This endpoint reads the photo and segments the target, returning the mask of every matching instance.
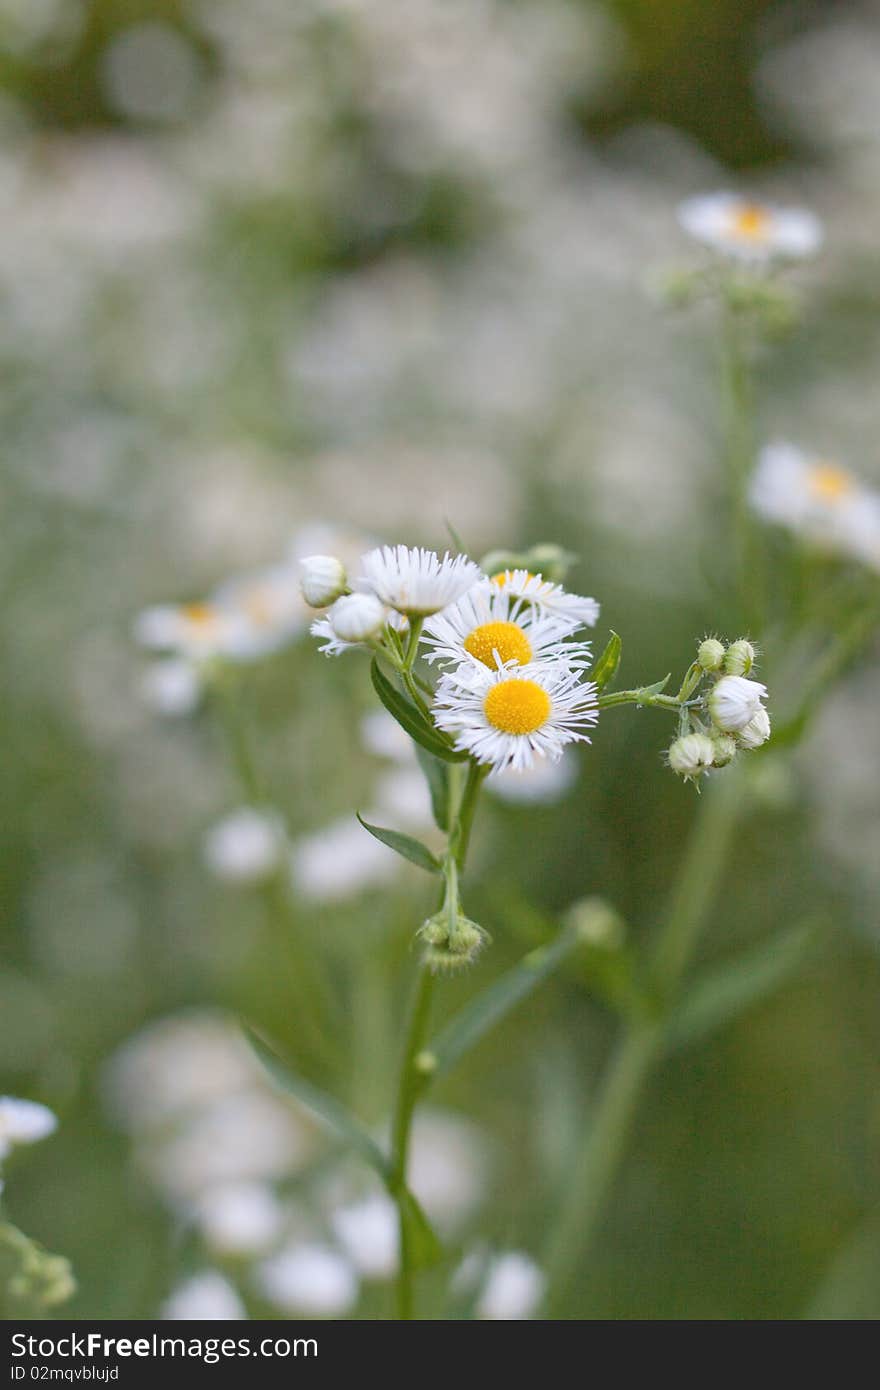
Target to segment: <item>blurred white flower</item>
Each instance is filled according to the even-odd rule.
[[[203,840],[203,855],[206,865],[213,874],[227,882],[247,884],[261,881],[271,875],[280,864],[284,847],[284,836],[282,827],[276,815],[251,807],[242,807],[228,815],[208,831]]]
[[[413,742],[398,723],[385,708],[372,710],[363,716],[360,727],[361,741],[366,751],[376,757],[387,759],[403,764],[412,764],[414,760]]]
[[[256,1255],[265,1252],[273,1243],[282,1229],[284,1210],[272,1187],[264,1183],[250,1181],[222,1184],[211,1187],[197,1200],[194,1216],[201,1235],[215,1254],[222,1256]]]
[[[129,25],[112,38],[101,57],[102,84],[108,101],[114,109],[135,120],[162,121],[177,121],[186,115],[194,103],[201,79],[201,63],[194,47],[177,28],[169,24],[154,21]]]
[[[247,1319],[247,1313],[239,1296],[232,1284],[220,1273],[214,1270],[206,1270],[192,1276],[176,1287],[162,1306],[159,1315],[161,1320],[202,1321],[211,1320],[226,1321]]]
[[[248,625],[246,617],[238,611],[207,601],[198,601],[179,605],[155,605],[141,611],[135,620],[133,630],[135,641],[151,650],[173,652],[190,661],[205,661],[227,656],[246,645],[248,638]]]
[[[347,1259],[329,1246],[305,1243],[281,1251],[260,1264],[256,1271],[256,1282],[262,1294],[285,1313],[317,1317],[341,1317],[352,1311],[358,1297],[358,1281],[356,1272]]]
[[[202,681],[194,664],[184,658],[169,657],[154,661],[143,673],[140,682],[140,693],[145,703],[158,714],[170,717],[182,717],[191,713],[197,708],[203,693]]]
[[[409,1176],[411,1188],[430,1218],[444,1235],[451,1236],[462,1229],[485,1197],[489,1178],[489,1156],[484,1135],[473,1123],[452,1112],[428,1107],[418,1112],[414,1120],[411,1141]]]
[[[232,615],[234,620],[225,654],[235,660],[253,660],[275,652],[305,632],[311,616],[304,600],[298,568],[292,564],[285,563],[249,574],[235,577],[219,587],[212,597],[212,604],[222,612]]]
[[[291,863],[293,879],[297,891],[315,901],[341,901],[354,896],[367,889],[380,887],[393,880],[400,868],[400,859],[361,828],[355,817],[344,817],[322,829],[294,841],[291,853]]]
[[[337,1239],[354,1266],[365,1279],[383,1280],[392,1278],[397,1269],[399,1254],[398,1216],[396,1206],[386,1194],[377,1192],[353,1203],[336,1208],[331,1214],[331,1225]]]
[[[57,1118],[49,1108],[37,1102],[2,1095],[0,1099],[0,1161],[16,1146],[35,1143],[49,1136],[57,1127]]]
[[[511,1251],[496,1255],[490,1263],[485,1284],[477,1304],[477,1313],[480,1318],[491,1320],[521,1320],[530,1318],[537,1310],[544,1293],[547,1279],[537,1264],[527,1255],[521,1252]]]
[[[677,213],[683,229],[706,246],[739,261],[750,263],[761,263],[776,259],[796,259],[814,254],[820,247],[823,235],[820,220],[809,210],[798,208],[784,208],[747,199],[732,193],[724,192],[690,198],[681,204]]]
[[[386,816],[395,822],[399,822],[405,827],[416,828],[429,827],[432,823],[431,803],[428,785],[419,767],[399,767],[384,773],[378,778],[374,787],[373,802],[380,820]],[[373,811],[366,818],[372,821]]]
[[[779,442],[768,445],[762,451],[750,485],[750,501],[755,511],[765,520],[785,527],[821,548],[850,556],[871,567],[880,570],[880,492],[870,488],[849,471],[832,460],[806,453],[790,443]]]
[[[578,773],[577,759],[569,749],[557,761],[546,758],[537,760],[528,768],[517,770],[512,768],[492,772],[486,782],[486,789],[500,800],[513,804],[534,805],[553,804],[562,799],[575,783]]]

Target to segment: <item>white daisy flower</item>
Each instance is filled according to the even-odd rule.
[[[568,593],[562,586],[546,580],[539,574],[535,574],[523,569],[503,571],[490,577],[492,584],[512,598],[521,600],[541,607],[549,614],[569,622],[574,626],[594,626],[599,616],[600,606],[594,598]]]
[[[241,614],[210,601],[198,601],[175,605],[156,605],[143,610],[134,621],[134,639],[141,645],[151,650],[172,652],[186,659],[202,662],[226,656],[244,640],[246,624]]]
[[[578,772],[576,754],[567,749],[559,760],[542,759],[533,763],[531,767],[519,770],[511,769],[492,772],[486,782],[486,790],[503,802],[518,805],[545,805],[554,804],[561,800],[576,782]]]
[[[578,625],[573,619],[546,612],[536,605],[516,597],[490,582],[476,586],[425,624],[422,639],[432,650],[427,654],[427,661],[444,660],[458,664],[474,659],[492,670],[510,663],[525,665],[538,660],[565,660],[571,666],[589,666],[591,649],[587,643],[571,643],[566,641]]]
[[[218,1270],[205,1270],[192,1276],[174,1289],[162,1307],[159,1315],[161,1320],[176,1320],[193,1321],[216,1320],[220,1321],[243,1320],[247,1318],[246,1310],[234,1287]]]
[[[479,1318],[489,1320],[523,1320],[531,1318],[538,1309],[546,1287],[546,1275],[527,1254],[516,1251],[502,1252],[491,1261],[483,1290],[478,1302],[476,1311]]]
[[[249,884],[263,880],[273,873],[279,865],[284,843],[283,830],[276,816],[252,807],[243,807],[226,816],[209,830],[203,841],[203,858],[209,870],[221,880],[241,884]]]
[[[140,693],[145,703],[158,714],[169,717],[181,717],[192,713],[197,707],[202,695],[202,683],[197,667],[185,658],[172,656],[155,660],[142,675],[140,683]]]
[[[767,688],[764,684],[738,676],[723,676],[712,689],[707,700],[709,712],[715,724],[725,732],[739,733],[763,710],[762,701],[767,695]]]
[[[303,1243],[288,1247],[264,1262],[257,1270],[257,1281],[264,1296],[283,1312],[305,1316],[342,1317],[351,1311],[358,1299],[359,1283],[356,1271],[345,1257],[328,1246],[315,1243]]]
[[[806,209],[781,207],[748,199],[728,191],[689,198],[679,206],[678,217],[682,228],[701,243],[722,254],[741,261],[755,263],[779,259],[796,259],[813,255],[819,248],[823,238],[822,226],[816,215]]]
[[[566,744],[577,741],[591,741],[584,730],[598,721],[595,685],[581,680],[581,672],[561,662],[533,663],[523,666],[509,665],[492,671],[475,661],[443,675],[438,683],[433,714],[437,728],[454,735],[456,748],[497,769],[528,769],[537,758],[559,759]]]
[[[434,614],[457,600],[482,577],[478,566],[464,555],[451,557],[448,552],[441,557],[432,551],[398,545],[375,548],[362,557],[361,565],[366,586],[373,591],[384,604],[411,617],[424,617]]]
[[[763,449],[750,485],[750,503],[763,520],[782,526],[827,550],[848,555],[876,569],[880,569],[880,493],[868,487],[852,473],[832,460],[807,453],[790,443],[776,441]]]
[[[246,661],[258,659],[281,649],[305,631],[310,615],[302,592],[298,567],[285,563],[231,579],[218,588],[213,596],[213,603],[222,611],[231,615],[236,621],[231,631],[225,654],[234,660]]]

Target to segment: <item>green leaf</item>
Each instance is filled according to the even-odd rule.
[[[449,813],[449,797],[448,776],[446,764],[419,745],[416,745],[416,756],[424,774],[429,788],[434,819],[439,829],[446,831],[448,827]]]
[[[446,1074],[497,1024],[569,958],[582,942],[576,931],[562,932],[551,944],[532,950],[519,964],[495,981],[466,1005],[443,1029],[427,1050],[433,1057],[435,1064],[431,1074],[431,1081]]]
[[[805,1320],[833,1320],[837,1321],[868,1320],[874,1321],[880,1318],[880,1211],[876,1210],[845,1239],[820,1282],[803,1316]]]
[[[411,1261],[415,1268],[426,1268],[437,1264],[443,1257],[442,1245],[423,1209],[411,1191],[407,1189],[401,1195],[404,1229],[404,1235]]]
[[[671,678],[671,671],[666,677],[648,686],[640,687],[638,693],[641,698],[648,697],[657,694],[661,694],[665,689]],[[641,703],[641,700],[636,702]]]
[[[252,1029],[245,1025],[244,1030],[248,1041],[271,1078],[280,1089],[292,1095],[302,1106],[308,1110],[330,1131],[361,1156],[381,1177],[386,1184],[390,1178],[390,1165],[382,1150],[352,1113],[334,1097],[298,1074]]]
[[[394,687],[384,674],[375,656],[371,665],[371,678],[377,694],[385,707],[413,740],[428,752],[446,762],[464,761],[467,755],[454,750],[434,726],[429,723],[415,704]]]
[[[461,554],[465,554],[465,548],[459,535],[452,522],[448,517],[444,517],[444,524],[456,550]]]
[[[668,1024],[667,1049],[671,1051],[700,1040],[770,995],[797,972],[823,933],[824,923],[812,921],[775,935],[735,960],[697,980],[679,1008],[673,1014]]]
[[[609,641],[604,650],[596,662],[591,673],[591,678],[600,692],[612,682],[617,673],[620,664],[622,645],[622,639],[612,629]]]
[[[441,862],[420,842],[405,834],[389,829],[376,826],[369,823],[356,812],[358,820],[362,827],[378,840],[415,865],[430,873],[441,873],[443,868]]]

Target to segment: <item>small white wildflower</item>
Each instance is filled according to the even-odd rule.
[[[452,1237],[464,1227],[486,1196],[489,1180],[489,1156],[484,1135],[476,1125],[455,1112],[433,1107],[420,1109],[414,1120],[411,1141],[409,1173],[411,1189],[442,1235]]]
[[[737,742],[740,747],[747,750],[753,750],[761,746],[769,739],[771,732],[770,716],[762,706],[743,728],[739,730],[736,736]]]
[[[331,1215],[331,1225],[339,1243],[363,1278],[378,1280],[391,1279],[397,1270],[399,1255],[399,1238],[397,1209],[389,1197],[383,1193],[374,1193],[357,1202],[337,1208]]]
[[[14,1146],[35,1143],[49,1136],[57,1127],[57,1118],[49,1108],[37,1102],[3,1095],[0,1099],[0,1159],[6,1156]]]
[[[135,620],[133,629],[135,640],[141,645],[151,650],[171,652],[193,661],[203,662],[229,656],[244,641],[246,624],[241,614],[209,601],[200,601],[177,605],[157,605],[143,610]]]
[[[190,661],[182,657],[168,657],[153,661],[143,674],[140,683],[140,691],[145,703],[158,714],[168,717],[181,717],[191,714],[197,707],[202,695],[202,683],[197,667]]]
[[[378,636],[386,622],[386,607],[375,595],[367,593],[356,593],[340,597],[329,610],[327,620],[333,635],[342,642],[351,644],[365,642]]]
[[[357,1301],[359,1290],[357,1274],[348,1259],[328,1246],[306,1243],[286,1248],[262,1263],[255,1272],[261,1293],[273,1304],[286,1313],[318,1317],[342,1317],[352,1310]]]
[[[593,598],[569,593],[561,585],[545,580],[541,574],[521,569],[502,571],[491,576],[492,584],[512,597],[537,605],[548,613],[571,622],[577,626],[594,626],[600,613],[599,603]]]
[[[204,1321],[209,1320],[226,1321],[247,1319],[247,1314],[243,1304],[233,1285],[216,1270],[206,1270],[191,1277],[176,1287],[160,1309],[160,1320]]]
[[[456,748],[467,752],[478,761],[498,769],[526,769],[543,756],[558,760],[566,744],[576,741],[590,742],[586,729],[598,721],[595,686],[581,680],[581,672],[561,662],[533,663],[526,666],[511,665],[493,671],[476,661],[470,666],[443,674],[437,687],[433,715],[437,727],[454,735]]]
[[[283,837],[279,823],[273,815],[252,807],[243,807],[231,813],[213,827],[206,835],[203,842],[203,854],[206,865],[217,877],[228,882],[247,884],[265,879],[278,867],[283,849]]]
[[[848,470],[832,460],[807,453],[790,443],[776,441],[762,449],[750,486],[749,496],[752,507],[766,521],[782,526],[824,550],[849,556],[880,571],[880,493],[869,487]]]
[[[785,208],[748,199],[728,191],[689,198],[678,209],[679,221],[684,230],[707,247],[733,259],[747,263],[761,263],[776,259],[798,259],[812,255],[819,249],[823,236],[820,220],[811,211],[799,208]]]
[[[316,608],[324,608],[332,603],[344,593],[347,585],[347,578],[345,568],[341,561],[334,556],[326,555],[312,555],[301,559],[300,564],[302,568],[301,587],[303,595],[309,606]]]
[[[722,676],[710,693],[708,699],[709,712],[715,724],[725,732],[739,733],[762,708],[762,700],[767,696],[767,689],[764,684],[738,676]]]
[[[211,1186],[198,1201],[195,1213],[196,1224],[209,1247],[219,1256],[255,1255],[265,1252],[276,1239],[282,1227],[284,1216],[283,1209],[272,1187],[264,1183],[248,1181]]]
[[[361,563],[365,582],[384,604],[411,617],[424,617],[438,612],[461,597],[482,576],[478,566],[465,556],[451,557],[448,552],[441,557],[432,551],[399,545],[379,547],[363,556]]]
[[[676,739],[669,748],[667,758],[670,768],[680,776],[687,780],[699,777],[713,765],[715,750],[711,739],[706,735],[699,733],[690,733]]]
[[[231,626],[224,653],[231,660],[245,662],[256,660],[280,650],[305,632],[310,617],[300,587],[298,568],[289,562],[235,577],[219,587],[212,597],[212,603],[220,612],[227,615]]]
[[[431,649],[427,661],[441,660],[458,664],[476,659],[493,671],[500,664],[526,665],[534,661],[560,659],[572,665],[589,666],[590,649],[588,644],[566,641],[580,624],[570,617],[550,613],[489,582],[475,586],[460,599],[426,622],[422,639]]]
[[[354,817],[345,817],[319,830],[294,841],[291,851],[291,873],[298,893],[314,901],[323,902],[343,901],[368,889],[380,887],[394,880],[401,864],[401,860],[362,828]],[[372,814],[367,812],[364,819],[373,820]]]
[[[510,1251],[498,1255],[490,1263],[485,1284],[477,1305],[477,1316],[487,1320],[523,1320],[532,1317],[539,1307],[546,1285],[546,1277],[534,1260],[522,1252]]]

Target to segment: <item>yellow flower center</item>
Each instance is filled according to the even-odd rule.
[[[491,577],[492,582],[499,588],[503,589],[512,580],[514,575],[514,571],[506,570],[497,573]],[[526,572],[526,582],[537,577],[530,572]]]
[[[480,625],[469,634],[464,643],[465,651],[488,667],[494,669],[496,665],[495,652],[504,664],[512,660],[519,664],[525,664],[531,660],[532,654],[531,645],[524,631],[513,622],[497,620]]]
[[[852,491],[855,485],[852,475],[844,469],[836,465],[828,463],[818,463],[811,468],[808,478],[808,487],[813,496],[823,502],[834,503]]]
[[[766,237],[769,230],[771,219],[767,211],[759,205],[753,204],[744,204],[736,210],[733,219],[733,227],[736,234],[748,240],[760,240]]]
[[[183,605],[180,610],[187,622],[197,627],[207,628],[214,623],[216,616],[215,610],[209,604],[201,602],[194,602]]]
[[[484,713],[489,723],[496,729],[507,734],[522,735],[532,733],[546,723],[551,713],[552,705],[548,693],[534,681],[522,679],[504,680],[491,687],[484,700]]]

